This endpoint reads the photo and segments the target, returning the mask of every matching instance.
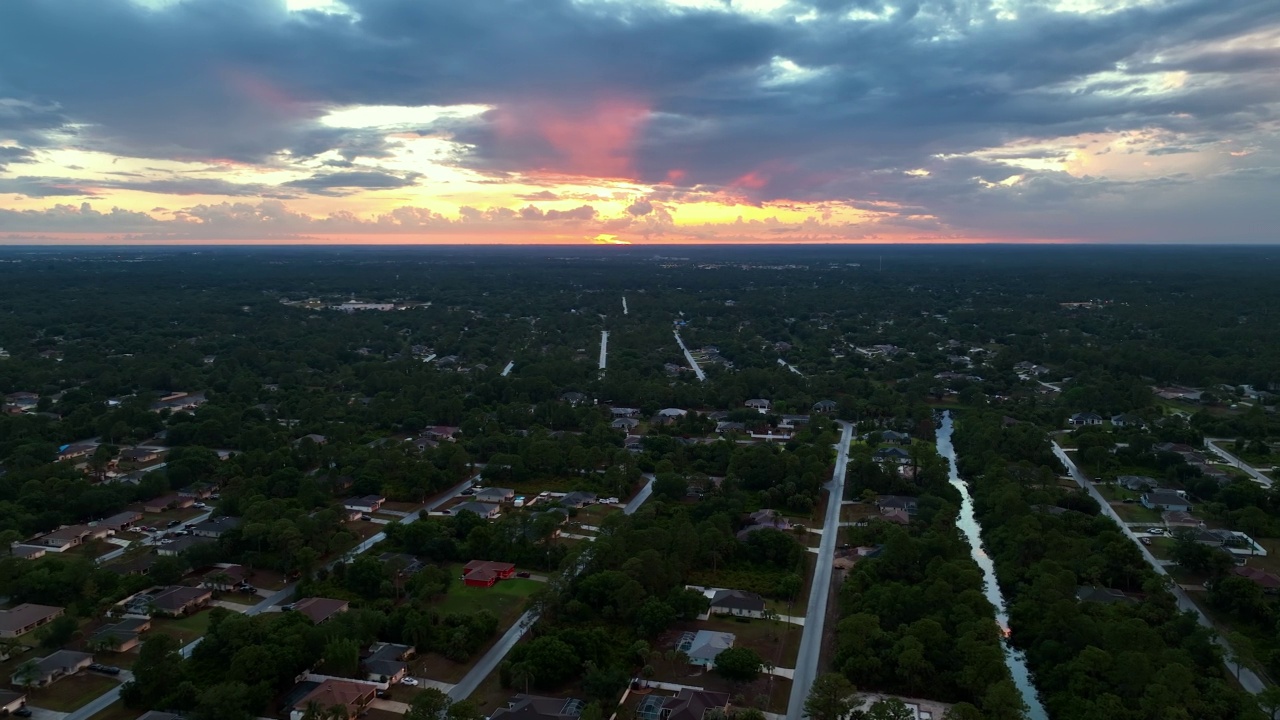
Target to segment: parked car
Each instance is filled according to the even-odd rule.
[[[120,675],[120,668],[97,663],[92,663],[89,667],[90,670],[101,673],[111,675]]]
[[[401,685],[412,686],[416,686],[419,684],[417,679],[410,677],[405,677],[400,680]]]
[[[208,509],[208,504],[201,502],[197,502],[192,506],[198,509]]]
[[[463,490],[462,490],[460,494],[465,495],[474,495],[477,491],[473,488],[468,488]]]
[[[192,533],[188,530],[183,529],[181,530],[175,530],[172,534],[176,536],[187,536]]]
[[[375,691],[375,697],[381,699],[385,699],[390,698],[390,693],[386,690],[382,690],[380,689]]]
[[[175,527],[181,524],[180,520],[175,519],[168,522],[166,526],[170,528]]]
[[[32,717],[34,711],[24,706],[14,711],[12,714],[17,717]]]
[[[530,577],[530,573],[526,571],[516,572],[516,577],[523,578],[528,578]]]
[[[1146,532],[1150,534],[1157,535],[1163,534],[1164,530],[1163,528],[1155,527],[1150,527],[1152,528],[1147,528]]]
[[[1141,537],[1140,541],[1143,545],[1148,546],[1152,545],[1152,539],[1148,537]]]

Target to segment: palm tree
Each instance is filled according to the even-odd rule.
[[[524,694],[529,694],[529,685],[531,681],[535,679],[532,667],[527,661],[523,662],[513,663],[510,667],[510,673],[513,684],[524,686]]]
[[[35,685],[40,678],[41,672],[38,664],[35,659],[29,659],[18,666],[15,670],[13,677],[17,684],[23,687],[25,690],[30,691]]]
[[[121,638],[117,635],[112,633],[91,639],[87,645],[88,649],[92,652],[115,652],[121,646]]]

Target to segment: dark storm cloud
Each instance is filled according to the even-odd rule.
[[[4,146],[0,148],[0,171],[6,170],[7,165],[28,162],[34,160],[34,152],[26,148]]]
[[[333,195],[347,194],[360,189],[391,189],[412,186],[421,174],[411,173],[404,177],[388,173],[372,171],[350,171],[315,175],[311,177],[284,183],[282,187],[302,189],[316,194]]]

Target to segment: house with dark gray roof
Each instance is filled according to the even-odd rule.
[[[766,607],[766,603],[762,597],[754,593],[732,589],[720,589],[715,591],[710,599],[709,610],[710,614],[725,614],[740,617],[763,618]]]

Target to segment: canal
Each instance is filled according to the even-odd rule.
[[[981,528],[975,517],[972,497],[968,488],[959,475],[955,451],[951,441],[953,429],[950,411],[943,413],[941,424],[937,431],[937,452],[948,462],[950,482],[962,495],[962,503],[957,523],[970,545],[972,557],[981,569],[984,579],[984,593],[996,610],[996,621],[1002,629],[1008,630],[1008,618],[1005,602],[997,581],[993,562],[983,549],[981,539]],[[1047,720],[1047,714],[1033,685],[1023,654],[1008,643],[1004,643],[1005,661],[1028,709],[1027,717],[1031,720]]]

